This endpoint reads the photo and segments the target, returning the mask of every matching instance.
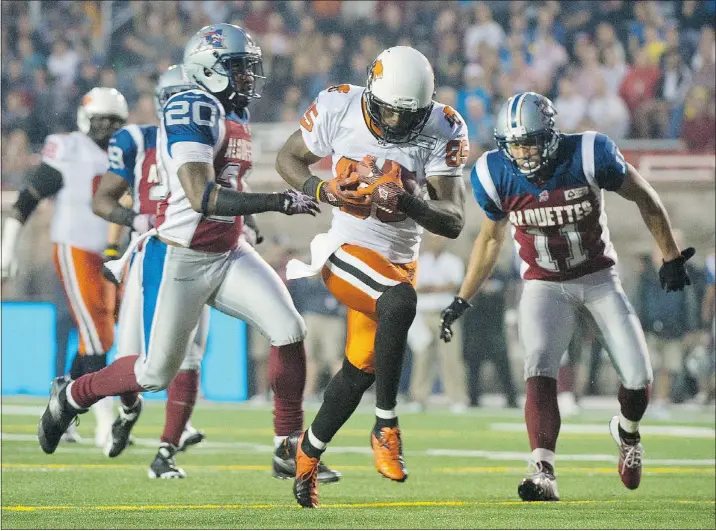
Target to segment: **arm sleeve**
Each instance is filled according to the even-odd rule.
[[[595,178],[599,187],[611,191],[617,191],[622,185],[627,172],[626,161],[616,145],[608,136],[601,134],[597,134],[595,140],[594,146]]]
[[[435,146],[431,153],[425,166],[425,176],[462,176],[465,164],[469,154],[469,144],[467,126],[458,112],[447,106],[443,110],[443,116],[439,116],[437,127],[444,134],[439,135]]]
[[[63,187],[63,180],[61,172],[44,162],[42,162],[36,171],[28,178],[28,184],[34,188],[39,194],[41,198],[46,198],[54,195]]]
[[[300,127],[305,144],[314,155],[324,157],[333,153],[332,143],[335,133],[337,119],[335,115],[339,112],[341,103],[347,103],[345,94],[331,93],[323,90],[308,108],[300,120]]]
[[[130,132],[126,128],[122,128],[111,137],[108,148],[109,170],[123,178],[127,182],[130,187],[134,185],[134,171],[137,155],[138,148],[136,143]]]
[[[484,154],[474,167],[471,173],[471,182],[475,199],[490,220],[499,221],[505,218],[506,214],[496,202],[498,200],[496,187],[487,167],[487,154]],[[495,195],[494,199],[491,195]]]
[[[162,125],[166,133],[167,147],[170,156],[174,157],[175,147],[184,143],[194,144],[200,144],[212,150],[219,140],[220,132],[220,125],[224,120],[224,112],[215,98],[197,91],[191,91],[178,94],[169,99],[162,110]]]

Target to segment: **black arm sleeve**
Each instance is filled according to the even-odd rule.
[[[43,163],[38,168],[28,179],[27,186],[19,193],[18,198],[14,206],[20,216],[20,221],[24,223],[33,211],[41,199],[55,195],[63,186],[62,174],[57,170],[48,165]]]
[[[426,201],[420,198],[407,194],[402,194],[398,200],[398,209],[429,231],[433,233],[453,239],[457,238],[462,230],[463,224],[462,217],[444,209],[437,201]]]
[[[215,206],[213,214],[221,216],[242,216],[270,211],[281,211],[282,199],[281,194],[273,193],[250,193],[240,192],[224,187],[216,187],[218,188]]]
[[[39,195],[38,200],[55,195],[63,187],[63,180],[61,172],[43,162],[34,174],[28,179],[28,183]]]
[[[107,217],[106,219],[112,223],[127,226],[133,229],[133,222],[137,214],[131,209],[124,207],[120,205],[116,205]]]

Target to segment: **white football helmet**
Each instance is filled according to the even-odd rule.
[[[250,99],[260,98],[259,81],[264,82],[261,49],[244,29],[224,22],[204,27],[189,40],[184,50],[183,63],[189,79],[217,97],[224,104],[239,110],[247,106]]]
[[[366,111],[372,123],[367,126],[376,137],[386,142],[399,144],[411,141],[421,132],[430,115],[433,105],[433,98],[435,91],[435,83],[433,69],[425,56],[413,47],[397,46],[385,50],[379,55],[371,66],[364,95]]]
[[[161,115],[164,105],[169,98],[175,94],[197,88],[197,85],[191,82],[186,74],[184,66],[180,64],[171,66],[159,77],[155,91],[154,101],[157,114],[161,120]]]
[[[127,103],[123,95],[116,88],[96,87],[84,95],[77,112],[77,122],[78,130],[91,138],[99,145],[104,148],[112,135],[127,122],[129,112]]]

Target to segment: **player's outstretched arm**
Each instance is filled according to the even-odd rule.
[[[119,258],[119,246],[126,228],[125,226],[113,223],[111,223],[108,229],[107,241],[103,257],[106,260],[111,260]],[[119,200],[120,205],[124,207],[131,208],[133,203],[131,195],[129,193],[125,193]]]
[[[479,234],[474,243],[465,276],[459,291],[452,304],[441,313],[441,331],[440,338],[449,343],[452,337],[451,324],[459,318],[470,305],[468,301],[476,294],[482,284],[490,275],[497,262],[508,224],[508,218],[495,221],[485,217]]]
[[[401,194],[398,198],[397,205],[399,210],[407,215],[427,230],[438,235],[453,239],[457,238],[461,232],[464,225],[465,186],[462,177],[428,176],[428,183],[432,188],[429,201],[407,193]]]
[[[20,231],[25,222],[35,210],[38,204],[42,199],[53,196],[63,187],[62,173],[46,163],[42,163],[28,180],[28,184],[19,192],[18,197],[3,225],[2,236],[1,263],[1,274],[3,279],[14,276],[17,271],[17,263],[15,257],[15,250]]]
[[[186,162],[178,168],[178,177],[193,210],[207,216],[217,215],[222,216],[242,216],[270,211],[280,212],[287,215],[300,214],[308,214],[313,216],[320,211],[317,201],[295,190],[289,190],[279,193],[251,193],[241,192],[217,185],[214,181],[214,169],[212,164],[203,162]]]
[[[654,238],[661,251],[664,263],[660,271],[660,278],[663,286],[667,291],[680,290],[690,283],[684,264],[696,252],[690,247],[682,252],[675,241],[668,214],[657,193],[632,165],[627,163],[627,171],[621,186],[615,191],[626,199],[635,203],[639,209],[643,220]]]
[[[97,190],[94,195],[92,201],[93,212],[98,216],[114,224],[129,227],[140,233],[148,231],[154,224],[154,216],[146,214],[138,214],[120,202],[130,187],[126,179],[110,170],[105,173],[100,180]]]

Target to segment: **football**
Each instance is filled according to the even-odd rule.
[[[390,159],[377,158],[374,164],[369,164],[363,159],[357,163],[355,171],[362,177],[369,181],[373,179],[377,179],[382,175],[384,171],[389,171],[391,163]],[[401,166],[401,184],[403,188],[412,195],[419,195],[420,191],[420,187],[417,181],[415,173],[411,172],[405,168]],[[384,222],[395,222],[405,220],[407,216],[400,212],[388,212],[376,207],[376,205],[371,205],[371,216],[372,216]],[[358,184],[358,188],[369,186],[368,184],[362,183]]]

